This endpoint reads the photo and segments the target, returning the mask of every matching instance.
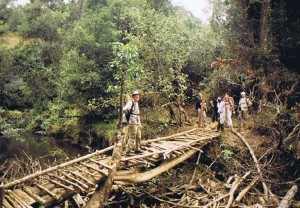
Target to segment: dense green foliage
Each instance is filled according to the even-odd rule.
[[[205,89],[210,96],[218,96],[228,91],[237,99],[241,90],[245,90],[257,106],[261,102],[284,106],[282,109],[289,110],[299,99],[299,95],[295,94],[299,88],[298,80],[299,76],[288,72],[286,66],[295,71],[299,64],[295,58],[299,52],[299,18],[295,9],[290,3],[273,1],[243,0],[210,0],[214,10],[209,24],[204,24],[181,7],[175,7],[167,0],[100,0],[55,1],[37,0],[22,6],[16,6],[12,0],[2,0],[0,4],[0,99],[0,104],[4,110],[11,109],[23,110],[24,114],[18,125],[29,130],[43,130],[79,138],[79,132],[86,134],[87,125],[97,122],[114,122],[117,116],[118,100],[121,76],[125,81],[125,93],[129,94],[135,88],[146,94],[156,93],[165,95],[167,102],[181,102],[195,95],[196,91]],[[223,69],[213,71],[209,65],[218,58],[231,60],[231,64],[224,65]],[[284,91],[291,91],[288,96],[283,95]],[[286,131],[282,136],[286,136]]]
[[[118,105],[117,99],[120,89],[120,79],[123,75],[125,79],[125,92],[129,94],[132,90],[137,89],[145,93],[164,93],[171,100],[183,100],[188,88],[194,87],[198,91],[199,82],[208,77],[210,64],[213,59],[222,52],[219,42],[220,38],[217,33],[213,31],[209,25],[205,25],[182,8],[173,6],[168,1],[132,0],[123,1],[119,0],[105,1],[72,1],[68,3],[61,1],[47,1],[37,0],[22,6],[15,6],[11,0],[1,1],[1,37],[10,44],[3,44],[0,50],[1,77],[0,87],[1,105],[5,109],[18,109],[26,112],[24,118],[18,125],[34,131],[43,130],[53,133],[66,132],[70,129],[82,129],[85,124],[99,120],[110,122],[117,116],[116,109]]]

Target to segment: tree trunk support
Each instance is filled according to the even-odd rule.
[[[146,172],[138,173],[127,175],[115,175],[114,180],[117,181],[123,181],[129,183],[140,183],[145,182],[149,180],[174,167],[180,163],[186,160],[197,152],[199,150],[191,150],[187,152],[179,157],[172,160],[168,162],[164,163],[158,167]]]
[[[278,207],[279,208],[289,208],[292,204],[292,200],[295,196],[297,192],[298,188],[298,186],[297,185],[293,185],[286,194],[280,203]]]

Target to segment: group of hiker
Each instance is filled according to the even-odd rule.
[[[215,100],[210,101],[210,103],[212,110],[212,122],[218,122],[217,130],[220,131],[218,130],[224,131],[224,127],[225,123],[230,129],[233,129],[232,119],[232,115],[236,110],[236,105],[235,105],[233,97],[229,96],[226,92],[223,97],[219,97]],[[248,97],[246,97],[246,93],[245,92],[241,92],[241,97],[238,103],[237,114],[238,112],[238,127],[240,131],[247,119],[248,113],[249,108],[252,106],[252,103]],[[198,93],[198,98],[196,103],[196,107],[197,113],[200,112],[201,108],[203,108],[203,120],[204,122],[203,124],[205,127],[206,123],[206,115],[207,109],[206,104],[207,103],[203,102],[203,97],[202,93]]]
[[[126,103],[126,104],[123,108],[123,115],[122,122],[125,127],[124,130],[125,134],[122,142],[123,148],[126,153],[133,151],[138,154],[143,148],[141,144],[141,133],[142,125],[141,121],[139,105],[140,95],[138,91],[134,91],[132,94],[132,99]],[[232,122],[232,114],[235,112],[236,108],[233,97],[229,96],[226,92],[223,97],[218,97],[214,100],[210,101],[210,105],[212,110],[212,122],[218,122],[217,129],[218,130],[224,131],[224,125],[226,124],[229,128],[233,129]],[[240,130],[247,119],[249,109],[252,105],[252,103],[248,97],[247,97],[245,92],[241,92],[241,97],[239,101],[237,110],[238,114],[238,125]],[[196,110],[198,117],[202,111],[203,126],[206,126],[207,118],[206,112],[207,114],[208,109],[206,104],[202,93],[197,93]]]

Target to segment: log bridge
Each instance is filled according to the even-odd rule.
[[[44,207],[52,207],[79,193],[88,193],[93,191],[100,182],[106,179],[113,167],[112,153],[115,146],[111,146],[105,149],[100,150],[58,165],[54,166],[0,186],[0,207],[9,208],[26,208],[43,206]],[[127,154],[119,158],[118,173],[113,177],[114,182],[125,183],[137,183],[144,182],[166,171],[187,159],[202,149],[206,145],[214,140],[219,138],[219,133],[206,129],[195,128],[184,132],[168,136],[144,141],[142,143],[145,150],[138,154]],[[139,171],[144,169],[144,173]]]

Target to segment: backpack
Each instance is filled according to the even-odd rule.
[[[252,103],[248,97],[246,97],[246,98],[245,102],[246,100],[246,105],[249,106],[253,105],[252,104]],[[239,106],[238,109],[240,112],[241,108],[240,102],[242,98],[241,98],[239,102]],[[247,108],[248,108],[248,107],[247,106]]]
[[[127,123],[129,122],[130,116],[132,112],[134,106],[134,102],[132,100],[132,105],[130,110],[128,109],[125,110],[125,116]]]

